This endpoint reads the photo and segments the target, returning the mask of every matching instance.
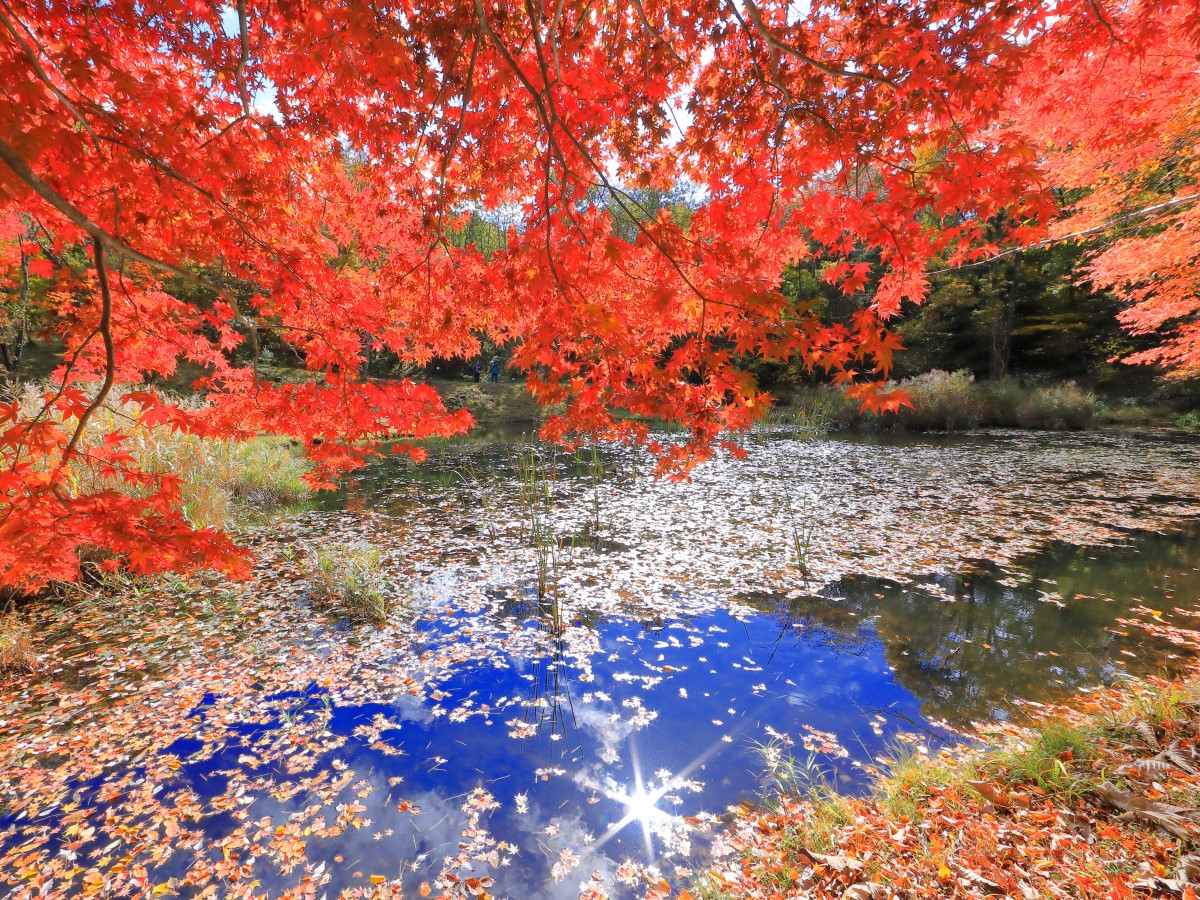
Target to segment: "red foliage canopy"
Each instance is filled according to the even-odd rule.
[[[81,547],[100,546],[137,571],[238,562],[227,536],[190,527],[177,504],[177,482],[138,471],[118,430],[101,441],[79,440],[89,414],[116,393],[139,406],[144,419],[215,437],[271,432],[303,440],[322,482],[365,459],[378,437],[450,434],[469,427],[468,415],[448,413],[430,387],[406,382],[374,383],[359,376],[367,347],[387,348],[411,363],[477,352],[481,336],[514,347],[513,360],[540,401],[566,403],[546,429],[551,438],[578,431],[650,445],[668,474],[708,457],[729,430],[745,429],[769,402],[737,359],[795,357],[836,374],[867,403],[883,409],[902,400],[878,389],[898,343],[884,325],[905,300],[921,301],[930,257],[960,262],[997,250],[983,242],[989,221],[1007,223],[1015,241],[1035,239],[1054,208],[1027,136],[997,127],[1044,46],[1079,62],[1113,44],[1112,21],[1169,19],[1174,4],[1134,4],[1106,10],[1098,0],[916,0],[814,2],[805,7],[752,0],[365,3],[336,0],[239,1],[234,8],[185,1],[0,0],[0,207],[10,292],[31,273],[54,280],[46,296],[67,360],[35,411],[0,403],[0,583],[26,588],[74,575]],[[878,285],[871,308],[845,322],[825,323],[778,291],[783,267],[814,254],[839,259],[865,250]],[[270,330],[298,350],[315,380],[295,387],[268,384],[231,352]],[[486,258],[447,239],[469,208],[518,210],[504,249]],[[641,215],[630,187],[665,187],[684,176],[704,198],[689,223]],[[202,366],[203,410],[177,409],[144,386],[150,376],[170,376],[181,359]],[[680,446],[660,447],[623,411],[681,422],[692,436]],[[78,488],[80,469],[139,485],[137,491]],[[848,262],[831,267],[828,277],[853,292],[869,273]],[[607,207],[639,221],[633,242],[614,235]]]
[[[1073,191],[1065,215],[1054,227],[1055,236],[1102,237],[1083,276],[1097,287],[1111,290],[1129,303],[1120,318],[1130,332],[1165,336],[1154,348],[1131,357],[1132,362],[1160,364],[1179,377],[1200,375],[1200,143],[1200,8],[1194,3],[1161,3],[1143,0],[1110,11],[1107,16],[1065,23],[1038,44],[1010,101],[1017,127],[1037,148],[1053,185]]]

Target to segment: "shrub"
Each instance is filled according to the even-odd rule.
[[[1091,426],[1101,410],[1094,395],[1072,383],[1043,387],[1024,387],[1014,380],[979,384],[969,371],[933,371],[901,381],[898,386],[910,395],[912,408],[904,408],[894,415],[860,415],[856,403],[835,389],[810,389],[794,394],[792,410],[798,430],[824,432],[858,426],[883,429],[956,431],[982,427],[1016,427],[1034,429],[1080,429]]]
[[[1097,402],[1094,395],[1071,382],[1032,390],[1017,406],[1015,412],[1016,424],[1023,428],[1033,428],[1063,430],[1079,430],[1091,425],[1097,414]]]
[[[317,605],[349,619],[381,623],[387,620],[397,591],[383,571],[383,557],[377,548],[363,544],[310,549],[302,561],[301,566],[310,587],[310,599]]]
[[[1188,412],[1176,415],[1171,420],[1172,424],[1176,427],[1191,431],[1200,431],[1200,411],[1196,410],[1190,410]]]
[[[964,370],[951,373],[940,370],[933,371],[906,380],[899,385],[911,395],[912,408],[904,408],[894,418],[895,427],[912,430],[962,430],[977,427],[982,423],[984,410],[979,390],[972,375]]]
[[[1018,381],[1005,379],[979,386],[983,413],[980,425],[984,427],[1015,427],[1017,423],[1017,409],[1028,395],[1028,391],[1021,386]]]

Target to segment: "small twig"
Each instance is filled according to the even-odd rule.
[[[798,48],[782,41],[769,31],[754,0],[744,0],[747,11],[756,30],[772,50],[788,54],[830,76],[886,85],[894,90],[899,89],[896,82],[882,75],[853,71],[821,62]]]

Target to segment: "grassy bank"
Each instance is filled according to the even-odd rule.
[[[494,384],[483,379],[479,384],[469,380],[430,379],[428,383],[438,391],[448,409],[454,410],[464,408],[470,412],[480,426],[516,424],[536,424],[541,422],[543,417],[542,411],[522,382],[503,381]]]
[[[922,897],[1076,897],[1189,896],[1200,888],[1200,857],[1188,854],[1200,835],[1200,756],[1197,752],[1200,717],[1197,682],[1194,677],[1175,682],[1136,682],[1088,696],[1080,705],[1055,710],[1032,729],[994,733],[987,749],[932,756],[898,750],[872,794],[862,798],[840,797],[807,765],[777,751],[770,759],[775,786],[759,809],[746,809],[731,827],[726,860],[700,875],[690,889],[692,897],[722,900],[797,897],[829,898]]]

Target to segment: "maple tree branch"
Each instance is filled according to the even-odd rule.
[[[318,295],[319,291],[311,285],[295,270],[294,266],[283,259],[277,250],[264,239],[258,236],[243,219],[236,208],[210,191],[198,185],[166,163],[135,146],[113,137],[106,137],[105,140],[124,148],[167,176],[199,194],[226,214],[244,235],[250,241],[277,261],[300,285]],[[209,286],[213,289],[220,291],[214,286]],[[238,122],[246,117],[240,117]]]
[[[1006,257],[1023,252],[1105,232],[1125,222],[1162,212],[1200,200],[1200,192],[1182,196],[1117,216],[1099,225],[1072,233],[1046,239],[1024,246],[1011,248],[980,260],[935,270],[925,273],[928,276],[969,269],[989,264]]]
[[[439,176],[440,186],[439,211],[440,223],[439,231],[444,238],[444,227],[446,203],[446,182],[448,170],[461,138],[465,123],[481,41],[484,35],[482,21],[475,29],[475,38],[472,42],[472,49],[463,88],[459,117],[449,144],[442,159]]]
[[[123,240],[111,234],[58,193],[39,177],[18,153],[2,139],[0,139],[0,159],[35,193],[66,218],[93,238],[134,261],[212,290],[221,295],[225,293],[221,288],[175,264],[152,257],[133,248]]]
[[[211,144],[219,140],[243,122],[248,121],[255,122],[255,117],[247,112],[232,120],[220,129],[216,134],[209,138],[199,145],[199,149],[204,150]]]
[[[707,298],[684,272],[681,265],[630,209],[622,198],[628,199],[644,213],[644,208],[630,197],[611,183],[605,172],[584,145],[566,126],[558,115],[551,95],[548,99],[549,110],[544,106],[540,94],[528,80],[498,39],[487,23],[481,0],[475,0],[483,25],[509,66],[519,78],[533,99],[547,129],[550,142],[557,145],[553,137],[554,124],[559,128],[599,179],[599,183],[610,193],[638,230],[643,233],[667,260],[702,303],[706,302]],[[535,48],[543,80],[547,80],[547,73],[535,22],[530,14],[531,25],[534,29]],[[570,171],[560,150],[557,154],[566,174]],[[548,187],[549,173],[547,164],[545,200],[548,206]],[[547,217],[550,211],[547,205]]]
[[[50,91],[72,114],[92,139],[94,145],[99,149],[97,136],[81,112],[75,105],[53,81],[38,59],[38,55],[33,48],[26,42],[13,23],[4,12],[4,9],[11,13],[11,9],[6,2],[0,1],[0,20],[9,32],[24,51],[39,79]]]
[[[482,0],[476,0],[476,7],[485,31],[532,98],[547,129],[548,139],[553,144],[554,124],[560,129],[637,228],[657,249],[702,303],[701,327],[703,331],[706,296],[684,271],[680,263],[628,207],[622,198],[626,195],[612,184],[604,171],[582,142],[562,121],[558,114],[548,90],[547,104],[543,104],[541,96],[500,42],[488,23]],[[541,42],[532,13],[526,6],[534,36],[535,51],[544,82],[548,80]],[[549,229],[549,153],[544,193],[547,206],[547,229]],[[557,282],[562,286],[555,271],[548,233],[547,238],[547,255]],[[565,173],[569,171],[559,149],[559,157]]]
[[[686,62],[655,27],[650,22],[645,12],[642,0],[630,0],[631,4],[635,7],[643,27],[673,56],[676,61],[682,65],[686,65]]]
[[[757,54],[750,53],[750,63],[760,81],[769,84],[780,91],[788,105],[776,131],[777,136],[786,122],[788,113],[794,103],[793,96],[789,88],[778,80],[778,70],[777,65],[769,78],[763,71],[757,58]],[[752,41],[749,27],[734,3],[730,0],[729,5],[730,11],[741,27],[748,44]],[[773,50],[771,51],[772,61],[776,60]]]
[[[135,249],[123,240],[111,234],[92,220],[84,213],[55,191],[38,176],[12,147],[0,138],[0,159],[40,197],[66,218],[84,231],[96,241],[118,252],[129,259],[212,291],[229,302],[238,318],[251,329],[251,340],[257,348],[256,326],[253,320],[241,311],[236,297],[218,285],[175,264],[150,256]]]
[[[237,9],[240,31],[240,55],[235,71],[235,79],[245,115],[250,115],[252,105],[244,75],[250,52],[248,26],[247,7],[246,0],[237,0]]]
[[[743,0],[755,29],[767,44],[769,48],[792,56],[830,76],[886,85],[894,90],[898,90],[898,84],[885,76],[849,70],[821,62],[793,45],[784,42],[778,38],[768,29],[754,0]],[[734,0],[729,0],[731,8]]]
[[[112,388],[115,378],[115,348],[111,330],[112,308],[112,298],[104,256],[105,248],[102,240],[94,236],[93,241],[96,268],[102,299],[102,310],[98,331],[103,339],[105,351],[105,360],[104,379],[98,392],[79,418],[76,428],[63,454],[58,468],[60,469],[70,461],[92,415],[103,404]]]
[[[475,0],[475,8],[480,20],[480,26],[484,34],[495,47],[508,67],[517,77],[531,97],[538,115],[546,129],[549,143],[553,146],[565,169],[566,165],[553,134],[553,123],[544,105],[541,95],[532,84],[490,25],[483,0]]]
[[[1104,15],[1097,1],[1098,0],[1088,0],[1089,5],[1102,25],[1105,29],[1114,43],[1125,43],[1122,39],[1117,36],[1112,25]]]

